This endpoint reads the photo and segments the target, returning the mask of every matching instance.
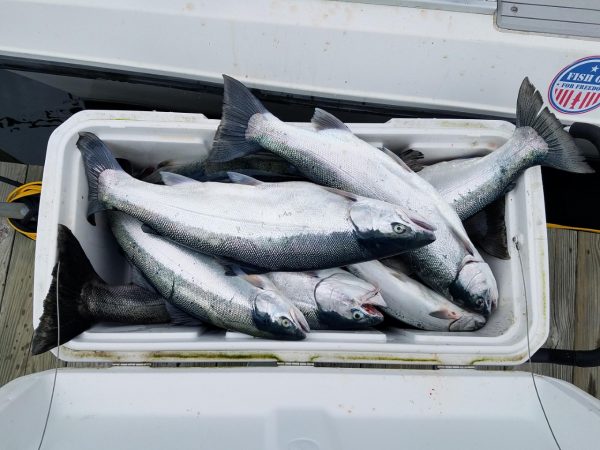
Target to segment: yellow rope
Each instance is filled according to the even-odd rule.
[[[35,181],[24,184],[16,188],[7,195],[6,201],[10,203],[20,199],[28,196],[37,195],[41,193],[41,189],[42,183],[39,181]],[[19,233],[24,235],[32,240],[36,240],[37,234],[34,232],[28,232],[21,229],[12,222],[11,219],[7,219],[8,223],[13,229]]]
[[[567,226],[549,223],[547,223],[547,228],[560,229],[579,231],[582,231],[596,233],[600,233],[600,230],[588,228],[579,227]]]

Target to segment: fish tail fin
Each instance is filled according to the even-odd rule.
[[[224,84],[224,91],[223,108],[221,121],[216,133],[209,159],[213,162],[223,162],[254,153],[261,149],[260,145],[246,138],[250,120],[255,114],[262,114],[268,112],[259,100],[240,81],[223,74]]]
[[[548,154],[542,165],[576,173],[593,173],[594,171],[584,160],[584,156],[577,146],[574,140],[564,129],[561,123],[547,107],[543,107],[543,101],[541,95],[527,78],[522,81],[517,100],[516,123],[517,127],[532,127],[544,140],[548,146]]]
[[[34,332],[31,349],[33,355],[41,354],[70,340],[89,328],[93,323],[86,312],[87,308],[81,294],[83,286],[93,280],[104,283],[96,273],[76,238],[68,228],[63,225],[59,225],[57,241],[57,261],[52,272],[52,281],[47,295],[43,303],[43,311],[39,324]]]
[[[88,203],[87,216],[90,223],[94,224],[94,214],[105,209],[106,209],[98,199],[98,179],[101,173],[109,169],[122,171],[123,170],[104,142],[91,132],[81,132],[76,145],[81,152],[88,182]]]

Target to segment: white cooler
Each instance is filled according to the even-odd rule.
[[[139,326],[100,324],[61,347],[60,358],[67,361],[101,361],[128,366],[103,369],[60,369],[57,376],[52,407],[42,449],[140,448],[275,449],[303,450],[381,447],[467,449],[541,449],[556,448],[555,437],[562,448],[591,449],[600,446],[600,402],[567,383],[536,375],[538,398],[531,373],[474,371],[475,365],[517,365],[544,344],[549,331],[549,295],[547,247],[543,192],[540,169],[528,169],[507,197],[506,217],[511,259],[505,261],[484,255],[497,279],[500,295],[499,306],[483,329],[473,332],[447,333],[391,328],[381,331],[341,332],[312,332],[306,340],[295,342],[258,339],[237,334],[163,325]],[[95,227],[86,222],[87,182],[76,143],[79,131],[92,131],[107,143],[117,156],[139,164],[154,164],[166,159],[194,159],[207,152],[219,122],[200,115],[150,112],[84,111],[72,117],[54,132],[49,142],[44,174],[36,250],[33,319],[37,326],[55,262],[57,223],[64,224],[72,230],[99,274],[109,283],[129,282],[131,273],[101,215]],[[349,124],[350,128],[364,140],[396,150],[411,148],[422,151],[429,162],[450,158],[482,155],[501,146],[512,135],[513,125],[500,121],[400,119],[381,124]],[[0,390],[0,449],[38,448],[54,380],[53,370],[16,379]],[[405,364],[436,365],[438,370],[402,369]],[[249,367],[199,367],[224,361]],[[147,367],[166,362],[187,364],[177,368]],[[364,368],[370,364],[386,364],[386,369]],[[520,242],[520,257],[512,239]]]

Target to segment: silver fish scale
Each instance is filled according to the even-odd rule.
[[[103,283],[91,282],[83,286],[81,297],[85,299],[86,316],[100,320],[133,323],[164,323],[170,321],[170,317],[166,309],[164,298],[157,293],[151,292],[134,285],[111,286]]]
[[[322,329],[327,327],[320,321],[318,313],[319,309],[314,296],[316,286],[322,279],[302,273],[277,272],[273,272],[266,275],[274,284],[304,315],[311,329]]]
[[[236,330],[252,335],[270,337],[255,326],[252,318],[253,300],[261,291],[238,277],[228,277],[224,275],[224,269],[211,258],[171,242],[162,237],[145,233],[141,229],[141,222],[120,212],[110,212],[109,217],[114,235],[132,263],[144,274],[162,296],[182,310],[207,322],[223,328]]]
[[[296,128],[281,121],[270,114],[255,114],[250,121],[247,133],[248,138],[291,162],[306,176],[315,182],[364,196],[378,199],[399,205],[422,217],[437,228],[435,241],[427,246],[403,253],[397,257],[408,263],[424,282],[439,292],[447,294],[447,288],[455,279],[464,259],[468,254],[467,250],[451,231],[452,226],[468,241],[467,234],[455,211],[450,207],[433,187],[415,173],[406,169],[382,152],[377,151],[370,145],[348,132],[341,130],[318,132]],[[475,256],[482,261],[481,256],[475,251]]]
[[[483,157],[441,162],[424,168],[418,174],[433,185],[440,193],[445,200],[452,205],[461,220],[466,220],[505,193],[510,184],[522,173],[528,168],[541,164],[544,160],[548,153],[548,147],[544,140],[532,129],[528,127],[515,130],[514,136],[498,149]]]
[[[468,255],[463,246],[453,245],[455,238],[448,230],[438,226],[438,230],[436,230],[436,241],[425,247],[408,252],[398,257],[408,264],[410,268],[416,272],[423,281],[424,281],[431,287],[442,294],[447,295],[448,286],[455,280],[463,259]]]
[[[132,178],[120,171],[106,170],[100,177],[99,199],[107,206],[127,213],[156,229],[161,234],[201,252],[235,259],[251,264],[261,260],[263,266],[275,270],[296,270],[317,265],[322,267],[345,265],[349,260],[369,260],[372,256],[358,241],[348,213],[353,201],[309,183],[271,183],[255,186],[219,183],[194,183],[178,186],[151,185]]]

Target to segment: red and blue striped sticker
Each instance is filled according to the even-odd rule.
[[[581,59],[571,64],[560,71],[553,80],[549,87],[548,96],[549,101],[553,108],[560,112],[567,114],[579,114],[588,112],[600,107],[600,56],[593,56]]]

